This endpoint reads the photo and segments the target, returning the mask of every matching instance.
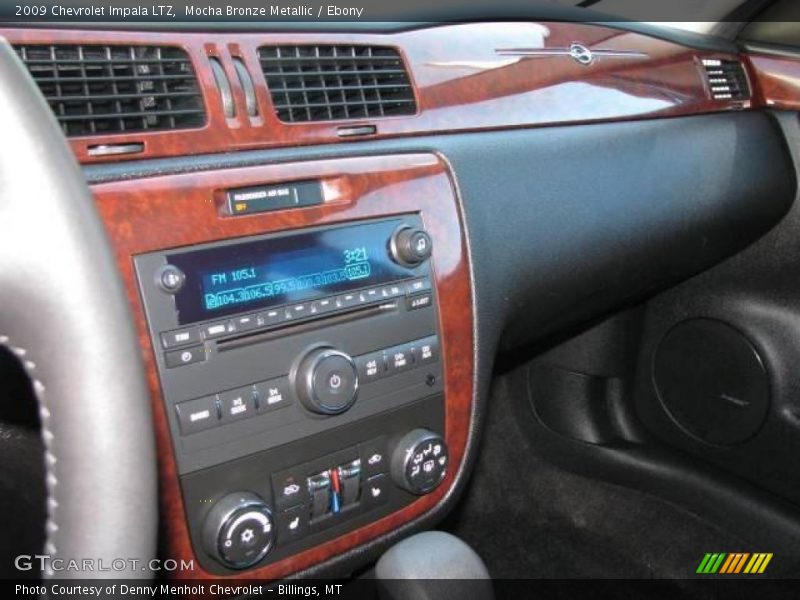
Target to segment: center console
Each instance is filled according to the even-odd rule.
[[[158,177],[131,184],[119,182],[94,186],[95,197],[107,225],[135,307],[151,383],[160,449],[167,551],[171,558],[194,558],[201,568],[182,577],[230,576],[240,572],[273,579],[319,563],[413,520],[443,501],[464,454],[473,398],[472,315],[467,256],[458,203],[444,162],[434,155],[420,154],[263,166]]]
[[[417,214],[259,236],[145,254],[134,259],[156,357],[194,545],[200,559],[210,570],[239,569],[274,560],[398,509],[439,485],[447,470],[438,316],[430,263],[434,244]]]

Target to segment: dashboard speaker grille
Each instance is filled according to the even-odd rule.
[[[172,47],[103,45],[16,45],[15,49],[44,95],[67,136],[78,136],[200,127],[205,123],[204,103],[191,62],[183,50]]]
[[[267,46],[259,49],[259,58],[278,118],[284,122],[301,122],[354,119],[410,115],[416,113],[416,103],[407,70],[398,51],[390,47],[326,45],[303,45],[299,46]]]
[[[733,60],[703,59],[703,64],[707,80],[712,97],[717,100],[744,100],[750,98],[750,90],[743,66],[739,61]]]

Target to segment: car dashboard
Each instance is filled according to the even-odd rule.
[[[364,562],[364,548],[436,522],[462,493],[476,458],[492,369],[499,350],[521,347],[697,273],[754,239],[784,212],[786,192],[769,178],[786,164],[763,109],[796,108],[798,59],[697,46],[602,24],[554,22],[484,22],[352,32],[170,32],[51,28],[0,28],[37,83],[84,170],[126,290],[148,380],[158,457],[163,557],[196,561],[200,568],[176,576],[201,579],[240,577],[276,580],[339,561]],[[697,205],[688,191],[715,185],[722,191]],[[745,149],[752,142],[759,156],[708,152],[714,147]],[[600,213],[586,213],[592,189],[605,199]],[[747,192],[759,188],[770,200],[754,208]],[[707,237],[703,248],[681,243],[700,230]],[[729,209],[723,218],[702,210],[712,205]],[[667,185],[689,172],[685,188]],[[664,215],[666,205],[686,220]],[[555,192],[554,181],[571,183]]]

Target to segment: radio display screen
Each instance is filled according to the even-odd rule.
[[[186,276],[185,285],[175,297],[179,320],[182,325],[248,311],[291,303],[308,301],[352,290],[382,284],[413,275],[413,271],[393,262],[388,254],[388,244],[392,234],[401,221],[392,220],[308,232],[241,243],[231,244],[167,256],[168,262],[180,268]]]

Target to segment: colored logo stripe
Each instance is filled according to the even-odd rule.
[[[757,574],[763,573],[774,555],[771,553],[758,553],[753,555],[750,561],[745,568],[744,573]]]
[[[707,553],[697,569],[697,573],[710,574],[716,573],[726,556],[726,553]]]
[[[738,574],[742,573],[749,574],[763,574],[773,557],[773,553],[706,553],[703,558],[696,571],[699,574]]]
[[[732,574],[739,573],[743,567],[747,558],[751,555],[748,553],[731,553],[723,565],[719,572],[722,574]]]

